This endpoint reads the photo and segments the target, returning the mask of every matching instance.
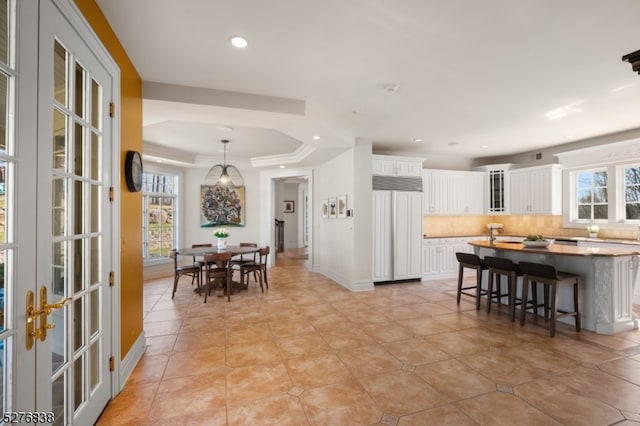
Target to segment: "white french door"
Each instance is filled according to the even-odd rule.
[[[5,64],[0,51],[0,70],[5,72],[6,91],[0,86],[6,100],[0,102],[5,108],[4,151],[0,148],[0,179],[4,184],[5,224],[0,256],[4,270],[4,328],[0,335],[4,350],[2,361],[2,401],[4,412],[36,412],[39,419],[22,418],[22,423],[49,421],[61,425],[92,425],[111,396],[111,375],[108,364],[112,349],[110,269],[112,264],[112,206],[109,200],[113,138],[109,106],[114,94],[114,74],[88,46],[77,27],[77,11],[71,0],[0,0],[0,7],[6,6],[6,30],[0,27],[0,42],[7,35]]]

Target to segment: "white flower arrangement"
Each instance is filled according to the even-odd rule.
[[[218,228],[220,229],[216,229],[213,233],[216,238],[228,238],[230,234],[228,229],[226,228]]]

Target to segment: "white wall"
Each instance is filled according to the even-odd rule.
[[[183,192],[184,190],[183,205],[184,233],[181,245],[188,246],[195,243],[217,243],[213,233],[214,228],[201,228],[200,223],[200,189],[204,181],[209,168],[194,168],[185,170]],[[234,164],[238,167],[244,179],[245,187],[245,227],[225,226],[230,230],[229,245],[236,245],[242,242],[259,242],[261,214],[260,216],[259,172],[251,167],[244,167]]]
[[[353,291],[368,290],[373,289],[371,258],[372,251],[371,226],[371,142],[357,142],[355,147],[331,160],[316,169],[313,199],[315,218],[313,229],[314,237],[314,248],[313,269],[329,277]],[[321,218],[322,200],[347,194],[347,209],[353,209],[354,216],[343,219]]]

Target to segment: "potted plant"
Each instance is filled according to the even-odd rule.
[[[600,228],[596,225],[591,225],[587,227],[587,228],[589,235],[590,238],[597,238],[599,229]]]
[[[226,240],[229,236],[230,234],[227,228],[218,228],[220,229],[216,229],[213,233],[214,235],[218,240],[217,246],[219,250],[225,249],[226,247]]]

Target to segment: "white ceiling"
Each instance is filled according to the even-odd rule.
[[[299,164],[320,160],[350,146],[356,138],[372,139],[374,151],[423,156],[431,162],[449,158],[475,158],[524,152],[640,127],[640,76],[620,57],[640,48],[639,0],[437,0],[235,0],[96,0],[144,81],[159,83],[149,97],[145,88],[144,115],[144,139],[147,146],[195,153],[197,158],[219,155],[220,139],[230,139],[229,156],[253,158],[254,165]],[[244,51],[231,47],[229,37],[238,34],[245,36],[250,44]],[[195,96],[175,85],[199,88]],[[294,112],[279,107],[290,101]],[[218,130],[221,125],[235,129],[229,133]],[[397,85],[397,91],[387,90],[386,85]],[[273,161],[259,161],[274,154]]]

